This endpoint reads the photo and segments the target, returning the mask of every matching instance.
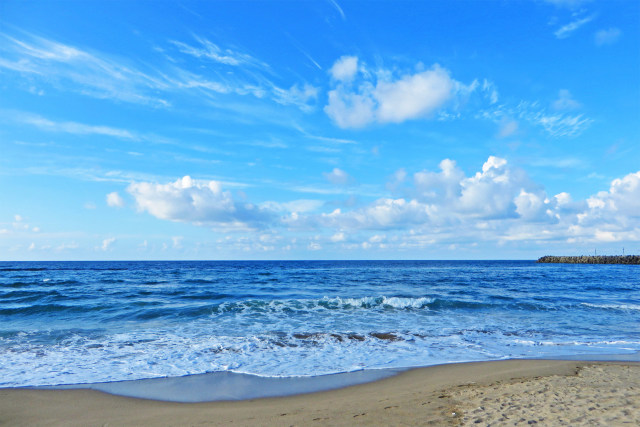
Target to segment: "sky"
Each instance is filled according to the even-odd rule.
[[[0,0],[0,260],[453,259],[533,259],[545,255],[640,253],[640,2],[631,0],[397,1],[58,1]]]

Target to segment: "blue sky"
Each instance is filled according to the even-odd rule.
[[[324,1],[286,2],[6,1],[0,3],[0,260],[136,259],[530,259],[547,254],[640,253],[640,2],[588,0],[370,2]]]

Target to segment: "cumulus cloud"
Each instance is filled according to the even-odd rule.
[[[382,123],[398,123],[414,119],[432,117],[456,97],[466,95],[478,87],[477,81],[467,86],[451,78],[449,71],[436,64],[429,69],[422,71],[405,73],[398,75],[389,70],[378,70],[372,73],[364,64],[359,65],[357,57],[350,56],[340,58],[330,70],[335,85],[328,95],[328,103],[325,107],[325,112],[341,128],[360,128],[375,122]],[[497,100],[497,93],[487,82],[486,88]]]
[[[629,174],[622,178],[613,180],[608,191],[600,192],[586,200],[590,209],[588,214],[583,217],[583,221],[588,218],[605,218],[609,219],[613,216],[640,218],[640,171],[638,172]]]
[[[640,171],[612,181],[609,189],[598,193],[585,200],[574,201],[569,193],[565,192],[550,196],[521,169],[509,165],[506,159],[490,156],[479,171],[468,177],[451,159],[444,159],[439,166],[440,171],[421,171],[413,175],[414,195],[406,198],[381,198],[367,205],[351,211],[337,209],[332,212],[305,218],[287,219],[292,224],[296,220],[305,221],[307,226],[357,231],[392,230],[400,235],[395,242],[389,241],[384,244],[422,246],[438,242],[511,241],[587,243],[591,242],[640,241]],[[339,239],[341,231],[332,236],[331,242],[348,244]]]
[[[261,228],[272,220],[273,214],[270,210],[235,200],[230,192],[222,190],[222,184],[216,181],[203,182],[194,180],[186,176],[173,182],[166,184],[147,182],[136,182],[128,185],[127,192],[133,196],[139,211],[145,211],[160,219],[181,222],[188,222],[198,225],[221,227],[227,230],[232,229],[242,229]]]
[[[313,216],[289,218],[289,223],[304,222],[308,226],[322,226],[339,229],[371,230],[388,229],[408,229],[412,227],[436,227],[442,230],[451,227],[458,227],[462,224],[466,227],[485,221],[507,220],[536,223],[543,222],[551,224],[557,222],[554,210],[557,203],[554,198],[548,198],[546,194],[540,187],[530,180],[523,170],[509,166],[505,159],[491,155],[482,166],[482,170],[469,177],[457,166],[455,161],[446,159],[439,163],[439,171],[423,171],[413,174],[413,196],[409,198],[381,198],[368,205],[355,210],[343,212],[340,208],[332,212]]]
[[[343,56],[337,60],[329,71],[330,75],[336,80],[344,82],[352,80],[355,76],[357,72],[358,68],[358,58],[355,56]]]
[[[123,207],[125,204],[124,199],[120,196],[118,192],[112,192],[108,194],[107,193],[106,199],[107,205],[111,207]]]
[[[395,187],[402,184],[402,197],[381,197],[365,205],[346,206],[330,211],[324,210],[329,206],[313,199],[287,202],[265,202],[258,206],[236,200],[215,181],[196,181],[187,176],[166,184],[139,182],[131,184],[127,190],[134,198],[139,209],[163,220],[186,222],[219,230],[263,230],[242,241],[236,239],[238,245],[253,250],[276,250],[281,243],[282,249],[295,247],[317,250],[338,246],[347,249],[417,248],[435,244],[460,245],[476,242],[508,242],[521,241],[545,243],[640,241],[640,171],[613,180],[608,189],[581,200],[574,200],[568,191],[550,195],[521,168],[512,165],[504,158],[490,155],[478,170],[468,176],[452,159],[443,159],[436,170],[423,170],[411,174],[401,168],[392,179]],[[278,230],[291,233],[308,232],[316,234],[299,245],[293,239],[285,240],[277,234]],[[108,249],[115,240],[105,239],[102,249]],[[179,248],[182,240],[176,236],[172,246]]]
[[[612,28],[600,30],[595,33],[595,45],[600,46],[607,45],[615,43],[621,35],[621,31],[617,28]]]
[[[448,72],[436,64],[432,69],[417,74],[403,76],[400,80],[388,82],[383,80],[379,82],[374,92],[374,96],[378,102],[378,119],[382,122],[393,122],[397,123],[407,120],[430,115],[452,97],[455,83],[450,77]]]

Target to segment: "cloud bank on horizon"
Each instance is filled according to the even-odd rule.
[[[409,13],[407,4],[334,2],[273,5],[233,3],[170,5],[152,11],[148,5],[99,2],[101,13],[79,1],[44,5],[24,19],[27,3],[9,5],[0,30],[0,136],[3,155],[0,159],[0,259],[96,259],[531,258],[549,253],[640,252],[640,50],[640,30],[629,17],[640,12],[638,3],[564,0],[540,2],[418,5]],[[167,27],[167,15],[182,25]]]

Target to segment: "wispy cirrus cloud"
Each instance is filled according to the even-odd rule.
[[[97,98],[149,105],[155,107],[169,107],[175,94],[198,96],[202,93],[217,97],[227,95],[251,96],[287,106],[294,106],[304,111],[311,111],[319,89],[305,82],[295,82],[284,86],[274,83],[272,70],[269,65],[248,54],[228,48],[223,48],[204,38],[194,36],[198,46],[174,40],[169,42],[180,53],[196,61],[206,61],[216,66],[203,68],[199,64],[186,61],[168,60],[163,48],[157,48],[165,62],[153,69],[147,70],[138,61],[98,52],[92,52],[41,37],[26,33],[16,36],[0,33],[0,68],[37,79],[43,84]],[[28,90],[33,91],[33,87],[29,86]]]
[[[346,16],[341,6],[334,0],[328,0],[329,2],[335,9],[340,15],[343,21],[346,21]]]
[[[591,15],[589,16],[577,19],[561,27],[553,33],[557,37],[555,38],[562,39],[567,38],[573,34],[577,30],[586,24],[592,21],[595,17],[595,15]]]
[[[187,43],[171,39],[170,43],[177,47],[180,52],[197,58],[209,60],[221,64],[232,66],[251,66],[266,69],[270,68],[268,64],[258,60],[249,54],[228,48],[223,49],[216,44],[205,38],[194,35],[194,39],[199,43],[198,47]]]
[[[318,88],[306,82],[293,84],[289,88],[283,87],[273,82],[272,76],[273,72],[269,65],[248,54],[233,49],[223,49],[207,39],[193,35],[194,39],[198,42],[197,46],[173,40],[171,42],[182,53],[198,60],[213,62],[225,66],[224,72],[207,68],[207,71],[197,74],[181,68],[176,68],[173,82],[177,87],[199,89],[205,92],[220,94],[234,93],[240,95],[251,95],[260,99],[269,99],[281,105],[297,107],[303,111],[311,111],[319,92]]]
[[[77,135],[99,135],[113,137],[120,139],[133,140],[140,140],[144,138],[135,132],[129,130],[101,125],[91,125],[70,121],[54,121],[35,114],[22,112],[8,111],[4,111],[14,120],[26,124],[31,125],[46,131],[72,134]]]
[[[499,105],[481,110],[475,114],[477,118],[493,121],[500,126],[499,136],[509,136],[519,129],[521,123],[543,129],[547,134],[553,137],[575,137],[581,134],[593,123],[593,119],[574,111],[581,105],[566,92],[560,91],[559,99],[553,102],[551,111],[543,106],[538,102],[522,101],[515,106]]]
[[[100,55],[54,41],[26,33],[21,39],[0,33],[0,68],[36,76],[46,81],[92,97],[113,99],[128,102],[147,104],[154,106],[168,106],[168,101],[153,94],[153,90],[164,90],[169,87],[163,76],[154,76],[122,61],[106,55]]]

